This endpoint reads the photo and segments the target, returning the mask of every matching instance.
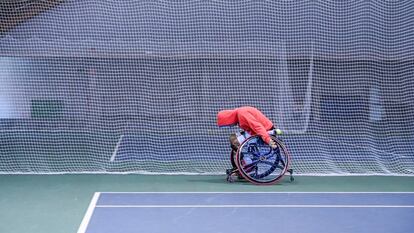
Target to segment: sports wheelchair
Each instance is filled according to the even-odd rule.
[[[256,185],[269,185],[277,183],[282,179],[287,171],[290,175],[290,181],[294,182],[293,170],[289,168],[291,161],[290,155],[286,147],[282,141],[276,137],[275,129],[268,132],[272,140],[276,143],[277,147],[273,149],[266,143],[262,139],[260,136],[251,136],[246,132],[241,132],[237,138],[240,143],[236,153],[231,155],[231,159],[233,160],[235,167],[226,171],[227,177],[227,181],[233,183],[239,176],[239,179],[244,179]]]

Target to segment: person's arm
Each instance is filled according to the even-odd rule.
[[[254,118],[254,116],[249,113],[246,113],[241,116],[244,118],[245,122],[247,122],[251,130],[258,135],[268,144],[272,143],[274,144],[273,139],[272,141],[267,131],[263,125],[258,121]]]

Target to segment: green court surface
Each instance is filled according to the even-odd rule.
[[[301,192],[414,192],[414,177],[365,176],[361,177],[350,176],[346,177],[296,177],[296,181],[290,184],[287,180],[280,184],[271,186],[255,186],[245,182],[231,183],[225,183],[225,176],[161,176],[139,175],[0,175],[0,233],[7,233],[76,233],[90,202],[94,192],[139,192],[143,191],[160,192],[180,192],[184,191],[193,192]]]

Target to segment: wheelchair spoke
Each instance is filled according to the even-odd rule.
[[[275,157],[275,154],[273,153],[269,155],[264,158],[269,159]]]
[[[244,169],[247,169],[258,164],[260,161],[261,160],[256,160],[258,161],[255,161],[251,163],[244,166]]]
[[[273,150],[269,148],[269,149],[270,150],[265,153],[262,154],[265,156],[266,156],[270,154],[273,154],[272,151],[273,153]]]
[[[280,153],[272,152],[274,153],[269,154],[271,155],[266,156],[266,160],[267,159],[274,157],[280,157]]]
[[[274,162],[266,161],[260,161],[260,164],[264,164],[272,166],[274,165]]]
[[[254,172],[252,173],[250,174],[255,177],[258,176],[258,168],[257,165],[254,169]]]

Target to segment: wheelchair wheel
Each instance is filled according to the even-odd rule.
[[[271,135],[272,140],[274,140],[278,147],[274,150],[258,136],[253,136],[245,140],[240,146],[236,154],[235,162],[239,172],[244,178],[254,184],[263,185],[267,185],[274,184],[281,180],[290,165],[290,155],[282,141]]]

